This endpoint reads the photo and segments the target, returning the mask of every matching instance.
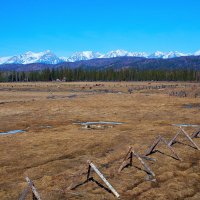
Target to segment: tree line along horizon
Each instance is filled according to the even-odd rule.
[[[162,69],[152,69],[142,70],[130,68],[117,70],[115,69],[106,69],[102,70],[92,69],[86,69],[80,68],[76,69],[62,68],[53,68],[51,69],[47,68],[39,71],[32,71],[28,72],[22,71],[0,71],[0,82],[21,82],[28,81],[32,82],[37,81],[54,81],[58,80],[63,81],[117,81],[200,81],[200,71],[191,69],[176,69],[172,70]]]

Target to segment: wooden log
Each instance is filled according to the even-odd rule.
[[[89,164],[87,176],[87,181],[89,181],[91,169],[91,166]]]
[[[151,158],[147,156],[139,154],[139,156],[143,159],[151,161],[156,162],[156,159],[155,158]]]
[[[20,200],[25,200],[27,196],[30,189],[29,185],[28,187],[25,188],[22,193],[19,199]]]
[[[80,177],[80,176],[85,175],[87,174],[88,176],[88,172],[86,172],[87,168],[86,170],[86,166],[85,166],[74,176],[73,181],[69,187],[68,186],[67,190],[71,190],[75,188],[78,180]],[[87,166],[88,168],[88,165]]]
[[[200,149],[197,145],[190,137],[185,130],[181,127],[180,128],[181,130],[192,144],[198,149],[196,150],[200,150]]]
[[[127,160],[130,156],[131,150],[132,152],[132,147],[129,147],[129,149],[124,159],[123,158],[123,162]]]
[[[154,142],[150,148],[148,149],[147,150],[144,155],[146,156],[151,154],[160,141],[162,137],[160,135]]]
[[[108,187],[117,198],[121,197],[120,196],[117,192],[112,186],[106,179],[103,175],[91,161],[88,161],[88,163],[91,167],[97,174]]]
[[[153,176],[155,176],[155,175],[148,166],[138,154],[133,150],[132,149],[133,156],[134,154],[144,167],[147,172]]]
[[[35,187],[32,181],[27,177],[25,178],[28,183],[28,184],[31,189],[33,194],[37,200],[41,200],[40,196]]]
[[[167,141],[163,138],[161,138],[161,139],[171,151],[175,156],[178,160],[182,160],[174,150],[171,146],[168,145]]]
[[[199,133],[200,135],[200,130],[197,130],[199,131],[195,131],[192,135],[191,138],[194,139],[192,138],[197,138],[198,136]]]
[[[168,144],[170,146],[172,146],[176,141],[176,139],[181,132],[182,131],[178,131],[176,135],[174,137]]]
[[[128,164],[127,161],[130,157],[130,166],[132,164],[132,160],[131,155],[132,157],[131,153],[132,151],[132,147],[129,147],[129,149],[123,160],[121,165],[118,170],[118,173],[120,173],[124,167]]]

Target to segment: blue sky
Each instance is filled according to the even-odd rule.
[[[200,0],[84,0],[0,0],[0,56],[16,55],[30,50],[35,52],[42,51],[49,49],[60,56],[67,56],[74,52],[88,50],[99,51],[103,53],[112,50],[119,49],[123,49],[131,51],[141,51],[152,52],[157,50],[164,51],[176,50],[186,52],[192,52],[200,50]]]

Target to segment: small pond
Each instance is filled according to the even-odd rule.
[[[119,122],[114,122],[104,121],[100,121],[98,122],[78,122],[73,124],[79,124],[84,126],[89,125],[120,125],[125,123]]]
[[[173,124],[171,125],[176,126],[181,127],[179,126],[184,127],[200,127],[200,125],[186,124]]]
[[[24,133],[26,131],[22,130],[12,130],[10,131],[4,132],[0,132],[0,135],[6,135],[11,134]]]

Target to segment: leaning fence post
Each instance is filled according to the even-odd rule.
[[[32,199],[35,200],[41,200],[40,196],[35,187],[33,182],[27,177],[25,177],[26,180],[28,184],[27,188],[25,188],[20,197],[19,200],[25,200],[28,194],[29,190],[30,188],[32,192]]]
[[[102,180],[109,188],[116,197],[119,198],[119,196],[120,196],[117,192],[112,186],[106,179],[103,175],[92,162],[88,160],[89,161],[87,161],[89,165],[97,174]]]

